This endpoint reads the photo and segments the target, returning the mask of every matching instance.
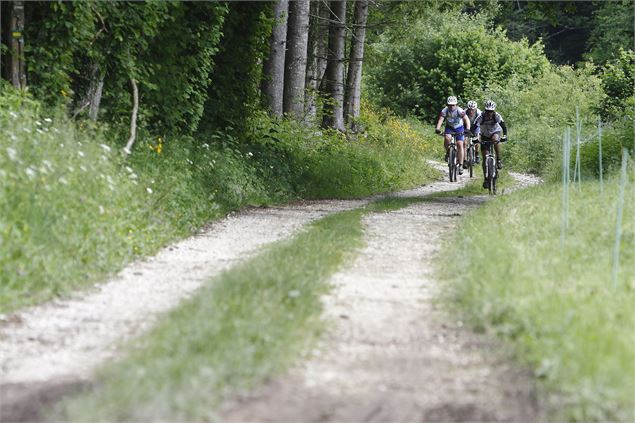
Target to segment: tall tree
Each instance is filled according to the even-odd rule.
[[[309,37],[308,58],[308,63],[306,75],[306,85],[307,89],[305,105],[307,119],[314,120],[317,113],[317,92],[324,74],[327,64],[327,54],[330,11],[327,0],[322,0],[311,3],[311,16]]]
[[[323,126],[345,131],[343,111],[344,89],[344,61],[346,34],[345,32],[346,16],[346,0],[335,0],[330,2],[330,23],[328,49],[328,61],[327,66],[322,84],[322,91],[325,96],[325,101],[323,122]]]
[[[24,57],[24,28],[25,18],[23,1],[13,1],[10,9],[9,24],[10,31],[9,48],[9,79],[14,87],[20,89],[26,88],[26,69]]]
[[[293,116],[298,119],[302,118],[304,111],[304,97],[307,56],[310,2],[309,0],[296,0],[290,2],[289,9],[289,15],[287,35],[287,50],[285,59],[286,69],[284,80],[283,111]]]
[[[344,101],[344,108],[345,120],[354,131],[355,120],[359,117],[360,111],[361,84],[363,60],[364,56],[364,46],[368,13],[369,0],[356,0],[354,10],[354,24],[349,59]]]
[[[266,105],[272,115],[278,116],[282,116],[283,106],[284,70],[289,0],[277,0],[274,5],[274,17],[275,21],[270,40],[270,51],[264,65],[264,77],[262,85],[262,89]]]

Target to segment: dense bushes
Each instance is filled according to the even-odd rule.
[[[410,30],[411,36],[396,45],[387,37],[374,45],[372,54],[375,65],[369,69],[368,78],[370,91],[378,103],[404,115],[411,113],[430,121],[435,118],[448,95],[457,95],[465,102],[493,84],[505,85],[512,77],[519,82],[526,82],[548,70],[548,63],[542,52],[542,47],[538,42],[530,47],[526,41],[512,42],[500,30],[488,30],[486,18],[478,16],[470,17],[466,15],[438,15],[420,20]]]

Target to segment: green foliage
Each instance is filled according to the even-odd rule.
[[[94,15],[95,2],[26,2],[25,7],[26,22],[25,31],[25,57],[28,69],[29,83],[29,89],[39,100],[51,105],[61,104],[70,105],[73,98],[73,75],[81,72],[76,56],[86,54],[87,48],[92,42],[97,31]]]
[[[587,57],[598,63],[605,63],[620,56],[620,49],[624,50],[633,49],[635,45],[635,31],[634,27],[635,15],[635,8],[632,0],[604,1],[599,9],[594,11],[594,18],[593,25],[590,36],[587,43]]]
[[[277,187],[284,186],[303,198],[362,197],[372,193],[391,191],[414,186],[436,176],[425,160],[431,148],[431,142],[417,133],[405,122],[391,115],[382,120],[378,113],[365,104],[361,120],[367,129],[353,138],[348,139],[338,131],[318,130],[297,122],[273,120],[263,113],[251,120],[243,144],[254,154],[253,158],[259,165],[263,180],[270,181]]]
[[[577,69],[566,66],[553,68],[529,83],[513,78],[505,84],[493,85],[479,96],[491,98],[499,105],[497,109],[505,120],[509,128],[509,142],[503,147],[505,155],[514,170],[543,174],[554,172],[554,166],[559,166],[563,132],[567,126],[574,128],[576,121],[576,107],[585,128],[585,133],[597,123],[597,117],[594,112],[598,100],[602,94],[599,78],[594,75],[594,68],[589,66]]]
[[[431,120],[435,118],[448,95],[458,95],[464,102],[493,84],[505,85],[512,77],[525,83],[544,72],[548,67],[548,63],[542,53],[542,47],[540,43],[529,46],[526,40],[511,43],[501,30],[486,30],[487,23],[482,16],[445,15],[419,21],[409,29],[410,37],[395,46],[387,37],[373,47],[378,62],[368,70],[369,89],[380,105],[388,107],[401,114],[413,113],[424,116]]]
[[[594,15],[599,6],[600,2],[586,1],[545,1],[519,0],[514,2],[500,1],[500,8],[494,22],[504,28],[511,40],[516,40],[527,38],[531,44],[543,39],[545,53],[549,60],[558,64],[573,64],[583,59],[586,44],[595,22]]]
[[[607,181],[601,194],[598,182],[583,183],[581,190],[571,188],[569,226],[564,247],[560,243],[562,191],[559,185],[549,184],[520,191],[488,203],[463,220],[456,236],[446,243],[439,268],[447,282],[446,293],[454,311],[457,305],[476,329],[495,334],[507,340],[515,349],[520,360],[530,366],[549,394],[547,398],[554,414],[552,418],[559,421],[632,421],[635,417],[635,387],[632,376],[635,372],[635,228],[635,202],[626,200],[624,209],[619,277],[617,289],[611,289],[611,253],[614,245],[615,222],[618,187],[616,178]],[[627,198],[634,199],[635,180],[631,178],[626,189]],[[495,254],[487,247],[493,239],[496,243]],[[492,216],[498,217],[492,225]]]
[[[238,130],[244,126],[245,118],[254,113],[260,106],[260,84],[262,77],[262,64],[269,48],[268,37],[272,27],[272,4],[267,2],[230,2],[228,6],[230,10],[222,29],[223,36],[218,53],[215,58],[215,66],[210,76],[212,83],[208,86],[207,100],[204,107],[204,118],[201,123],[201,133],[214,131],[218,129],[230,128]]]
[[[99,118],[120,127],[128,126],[132,103],[130,79],[137,79],[140,93],[139,126],[151,126],[155,133],[170,134],[181,133],[190,134],[195,131],[202,116],[215,55],[221,38],[221,27],[229,6],[223,3],[151,2],[112,2],[87,1],[83,2],[49,2],[27,3],[26,52],[30,88],[37,98],[51,105],[63,104],[78,110],[84,105],[85,97],[91,85],[103,77],[104,87]]]
[[[0,175],[4,182],[0,187],[0,272],[3,276],[0,298],[0,311],[6,311],[69,293],[81,286],[102,279],[136,257],[153,253],[168,242],[191,233],[208,221],[247,204],[267,204],[292,198],[359,197],[377,192],[409,187],[426,181],[433,175],[406,126],[395,119],[385,130],[378,123],[368,124],[374,128],[356,140],[346,140],[337,132],[317,132],[299,123],[272,120],[263,113],[246,120],[247,129],[239,139],[228,133],[214,132],[196,140],[186,137],[154,137],[141,130],[132,156],[126,157],[117,154],[112,132],[74,125],[62,117],[49,118],[39,115],[37,102],[4,84],[0,98]]]
[[[210,81],[209,75],[213,69],[214,57],[217,53],[221,37],[221,28],[229,5],[216,2],[178,2],[172,6],[169,17],[162,22],[148,50],[140,57],[139,62],[151,64],[153,69],[150,79],[146,82],[142,107],[148,115],[149,124],[156,133],[191,134],[195,132],[201,119]]]
[[[604,94],[599,110],[604,120],[618,120],[627,119],[635,123],[635,52],[632,50],[625,50],[621,49],[617,58],[604,66],[600,75],[601,79],[601,83]]]

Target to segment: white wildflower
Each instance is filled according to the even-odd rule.
[[[26,175],[31,179],[34,179],[37,175],[37,174],[36,170],[31,167],[27,167],[27,168],[25,171]]]
[[[149,194],[152,194],[153,192],[153,190],[149,187],[147,187],[146,190]]]
[[[36,120],[35,123],[37,126],[41,126],[43,124],[38,120]]]
[[[126,171],[128,171],[129,173],[133,173],[133,169],[131,167],[127,166],[125,167]]]
[[[69,185],[69,183],[64,177],[60,177],[58,180],[61,184],[65,185]]]
[[[11,117],[15,118],[19,117],[18,116],[15,112],[11,111],[10,110],[9,114]]]
[[[248,152],[247,154],[249,157],[253,157],[253,153],[252,152]]]
[[[82,172],[86,172],[88,171],[86,167],[84,165],[80,165],[80,170],[84,171]]]
[[[61,148],[64,148],[65,144],[64,146],[64,143],[61,143],[59,144]]]
[[[205,143],[201,146],[204,148],[209,149],[209,144]]]
[[[137,179],[138,176],[136,175],[138,174],[132,173],[129,176],[129,178],[135,180],[133,179]]]
[[[38,128],[36,128],[36,132],[40,134],[44,134],[44,131]]]
[[[71,166],[67,166],[68,171],[71,173],[73,173],[75,169],[73,169],[75,168]]]
[[[83,158],[84,156],[85,158],[85,153],[80,150],[78,150],[78,155]]]
[[[52,123],[52,119],[47,117],[47,118],[42,119],[47,123]]]
[[[15,161],[17,161],[17,151],[14,149],[10,147],[9,146],[6,150],[10,160]]]
[[[103,144],[99,144],[99,146],[106,152],[110,152],[112,148],[107,145]]]

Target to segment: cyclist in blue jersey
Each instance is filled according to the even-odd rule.
[[[480,127],[474,125],[476,118],[481,115],[481,111],[478,107],[477,102],[473,100],[467,102],[466,115],[470,121],[471,127],[470,135],[477,137],[477,139],[480,139]],[[479,154],[479,147],[481,146],[478,143],[474,144],[475,158],[475,162],[476,164],[480,163]]]
[[[458,156],[458,173],[463,174],[464,148],[464,130],[470,130],[470,122],[466,115],[465,111],[461,108],[457,106],[459,100],[454,96],[447,97],[447,107],[443,108],[439,114],[438,120],[436,126],[435,133],[441,134],[441,125],[445,118],[444,143],[446,154],[446,162],[448,153],[449,145],[451,141],[451,134],[455,133]]]

